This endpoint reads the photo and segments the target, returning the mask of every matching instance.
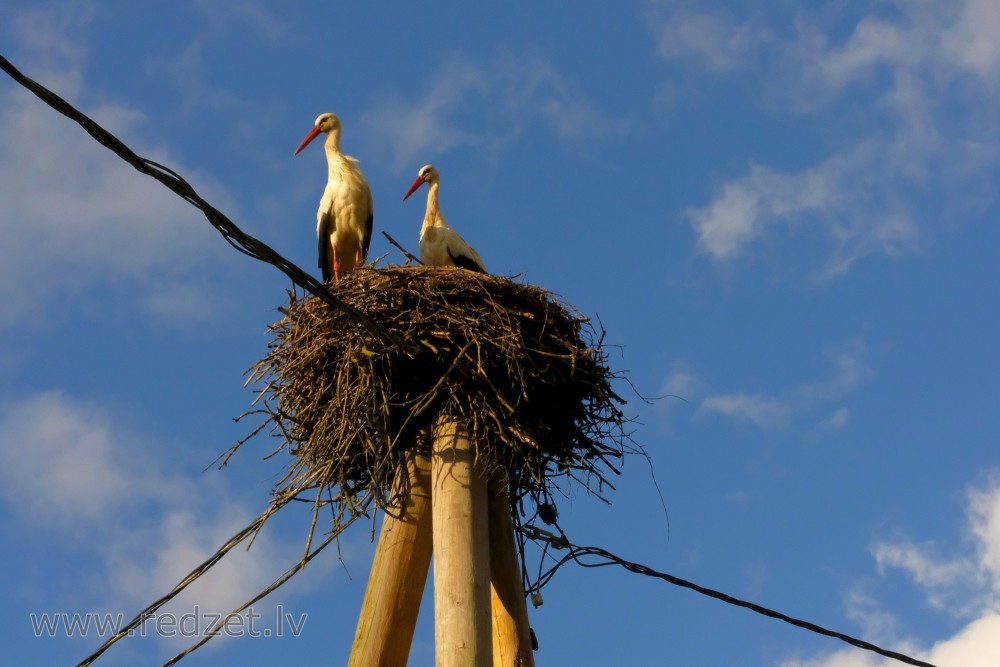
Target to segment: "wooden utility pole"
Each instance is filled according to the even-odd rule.
[[[514,537],[510,503],[499,482],[495,478],[489,481],[488,498],[489,542],[491,590],[493,667],[534,667],[533,653],[524,592],[518,558],[518,551]]]
[[[379,539],[349,660],[348,667],[405,667],[407,661],[432,554],[430,471],[430,460],[409,452],[405,470],[400,471],[395,491],[402,496],[397,516],[386,513]]]
[[[437,667],[535,667],[509,500],[497,478],[487,482],[475,462],[475,450],[465,429],[457,422],[441,418],[434,428],[430,459],[409,452],[405,469],[399,471],[394,492],[402,497],[398,513],[385,515],[349,660],[348,667],[405,667],[433,551],[434,562],[435,647]]]
[[[466,430],[456,421],[440,419],[435,426],[433,436],[431,477],[434,568],[435,646],[437,667],[492,667],[489,533],[486,483],[475,466],[475,454]]]

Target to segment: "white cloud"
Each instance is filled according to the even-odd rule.
[[[61,97],[72,102],[82,91],[80,68],[86,56],[85,49],[77,42],[66,37],[75,27],[87,24],[95,14],[95,6],[87,1],[64,6],[57,12],[40,10],[20,12],[11,17],[11,31],[21,49],[36,69],[44,72],[53,87],[57,86]],[[35,77],[26,72],[29,77]]]
[[[533,123],[542,123],[561,140],[572,144],[584,137],[597,137],[624,132],[628,127],[625,122],[613,120],[596,110],[573,82],[558,72],[550,62],[542,58],[524,55],[499,57],[487,65],[473,64],[465,54],[453,52],[431,76],[423,93],[409,99],[395,91],[386,95],[361,117],[361,131],[370,143],[391,157],[397,167],[416,166],[457,147],[468,146],[494,146]],[[477,116],[475,124],[461,119],[462,111],[473,101],[484,102],[491,113]]]
[[[73,294],[92,287],[128,281],[141,290],[160,283],[165,277],[180,275],[224,251],[224,246],[195,209],[100,146],[76,124],[58,115],[35,97],[16,87],[0,93],[0,198],[4,203],[4,242],[0,246],[0,325],[10,324],[32,311],[42,311],[47,301],[62,293]],[[42,60],[47,66],[26,73],[71,99],[86,96],[80,71],[81,49],[59,31],[66,29],[48,14],[31,13],[18,16],[15,31],[29,54],[56,41],[62,47]],[[83,105],[85,113],[130,143],[145,129],[145,118],[138,110],[117,104]],[[208,182],[203,193],[224,204],[230,203],[210,178],[187,172],[192,181]],[[140,146],[139,153],[164,164],[178,164],[166,150]]]
[[[864,639],[883,645],[898,645],[897,633],[898,621],[894,615],[882,609],[878,601],[860,587],[855,587],[847,593],[845,600],[846,613],[848,618],[855,622],[857,626],[864,629]]]
[[[731,259],[741,254],[749,242],[761,233],[760,196],[748,183],[733,182],[725,185],[719,195],[707,206],[701,209],[689,209],[686,213],[697,233],[699,245],[716,259],[723,260]]]
[[[856,338],[824,349],[824,355],[834,368],[832,374],[824,379],[804,382],[776,394],[737,392],[713,392],[710,387],[685,365],[677,365],[665,381],[663,390],[672,393],[688,391],[686,398],[692,398],[694,394],[709,394],[700,400],[697,415],[717,414],[751,423],[762,429],[784,428],[797,415],[809,413],[824,408],[831,402],[838,402],[875,375],[865,362],[866,346],[862,339]],[[818,424],[821,429],[838,430],[847,424],[850,414],[847,408],[840,407]]]
[[[834,47],[825,52],[818,53],[816,62],[818,73],[827,85],[839,88],[859,79],[868,77],[873,69],[881,65],[911,65],[921,58],[924,50],[912,43],[915,34],[897,23],[878,18],[869,17],[859,21],[849,39],[840,48]]]
[[[907,573],[924,593],[932,606],[956,619],[964,620],[964,624],[953,636],[933,642],[919,642],[912,638],[895,639],[900,626],[899,619],[884,612],[873,597],[852,591],[846,599],[849,617],[889,647],[930,663],[943,666],[992,667],[1000,663],[1000,527],[1000,475],[995,474],[983,488],[970,488],[968,492],[968,533],[973,547],[966,552],[944,557],[934,542],[919,544],[904,540],[878,542],[871,550],[881,573],[893,567]],[[781,667],[888,667],[899,663],[852,649],[812,658],[781,661]]]
[[[445,62],[435,73],[425,93],[415,101],[405,100],[396,93],[378,101],[374,108],[363,115],[360,123],[362,132],[368,135],[371,141],[391,154],[398,166],[425,162],[432,157],[459,146],[475,146],[484,141],[480,133],[461,129],[451,117],[471,95],[482,93],[487,87],[487,74],[461,57],[455,56]]]
[[[918,659],[942,667],[995,667],[1000,661],[1000,615],[988,613],[963,627],[954,637],[935,643],[930,650],[914,650],[912,642],[906,642],[894,649]],[[895,660],[878,657],[871,653],[857,649],[844,649],[834,653],[806,660],[797,659],[781,661],[779,667],[895,667],[901,663]]]
[[[235,129],[249,137],[255,135],[246,131],[251,129],[259,132],[260,110],[255,100],[243,98],[235,94],[221,82],[210,80],[204,58],[207,38],[200,36],[175,53],[171,53],[169,58],[151,59],[147,65],[148,70],[165,84],[173,85],[181,98],[180,111],[187,114],[200,113],[207,109],[227,114],[226,130]]]
[[[938,643],[928,654],[928,661],[941,666],[953,665],[965,667],[994,667],[1000,663],[1000,614],[988,613],[964,627],[955,637]]]
[[[881,572],[892,567],[906,573],[924,590],[931,605],[960,617],[982,613],[984,609],[1000,613],[1000,475],[995,474],[985,488],[970,488],[968,492],[968,538],[975,548],[971,554],[943,555],[939,546],[933,542],[917,544],[905,539],[888,540],[874,544],[872,551]]]
[[[196,566],[203,562],[253,518],[244,509],[233,503],[211,504],[211,510],[198,512],[191,504],[182,502],[177,509],[161,506],[162,513],[156,522],[138,521],[129,534],[117,533],[99,550],[108,572],[105,584],[113,593],[111,599],[100,602],[117,610],[141,608],[168,592]],[[249,551],[242,545],[231,551],[219,565],[188,588],[169,608],[188,610],[196,604],[203,610],[226,613],[247,600],[294,563],[299,554],[293,545],[280,545],[270,538],[257,538]]]
[[[98,405],[55,391],[38,393],[0,408],[0,490],[7,508],[27,524],[39,527],[72,552],[58,556],[66,563],[80,563],[80,571],[60,568],[78,584],[76,591],[65,591],[58,582],[38,581],[35,588],[56,587],[47,594],[61,603],[77,605],[81,591],[97,590],[91,602],[96,609],[132,612],[161,596],[254,517],[217,478],[205,477],[196,482],[171,471],[156,456],[162,447],[121,427],[122,419]],[[297,548],[282,549],[267,532],[260,535],[251,550],[237,548],[217,567],[184,593],[180,605],[198,604],[205,611],[225,612],[252,596],[298,558]]]
[[[824,380],[803,383],[796,388],[795,394],[803,399],[812,400],[836,400],[856,389],[863,383],[873,377],[873,371],[865,364],[866,346],[862,339],[854,338],[840,345],[828,347],[824,351],[824,356],[834,365],[834,372],[832,376]]]
[[[12,506],[29,516],[43,520],[53,518],[65,520],[70,517],[97,520],[115,506],[126,501],[140,483],[126,461],[118,458],[114,443],[107,416],[100,413],[93,405],[71,401],[61,392],[46,392],[17,403],[4,406],[0,413],[0,474],[3,480],[0,491]]]
[[[613,119],[596,110],[576,83],[558,71],[550,61],[539,56],[519,55],[500,57],[492,70],[492,77],[499,85],[498,103],[504,107],[506,116],[502,120],[505,125],[519,129],[533,120],[535,113],[564,142],[574,145],[585,139],[592,139],[624,133],[630,128],[627,121]]]
[[[748,175],[725,184],[713,201],[704,207],[688,209],[685,213],[696,233],[699,247],[718,261],[730,260],[746,253],[752,241],[780,225],[821,230],[830,249],[826,262],[812,271],[816,278],[829,279],[846,271],[859,259],[874,253],[896,256],[916,250],[920,244],[919,231],[910,213],[885,192],[874,192],[865,182],[869,175],[866,167],[878,151],[872,144],[860,146],[852,153],[836,155],[813,168],[796,172],[782,171],[759,165],[752,166]]]
[[[1000,31],[1000,6],[992,0],[966,0],[957,19],[943,35],[942,43],[947,52],[962,66],[975,72],[985,81],[993,85],[1000,83],[1000,43],[996,38]]]
[[[982,489],[973,489],[969,492],[970,518],[971,529],[978,546],[978,565],[980,570],[989,579],[994,590],[1000,594],[1000,479],[994,478],[992,488]]]
[[[727,71],[745,67],[755,54],[760,44],[769,38],[769,31],[750,22],[738,24],[732,14],[727,12],[701,12],[679,11],[664,17],[653,18],[659,54],[667,60],[688,59],[695,60],[711,71]]]
[[[708,203],[685,211],[696,235],[698,247],[717,262],[730,262],[764,246],[760,241],[792,228],[799,236],[818,229],[822,234],[824,258],[806,255],[807,271],[820,281],[836,278],[863,258],[875,255],[898,257],[924,250],[935,231],[957,209],[978,213],[996,197],[990,178],[982,172],[998,165],[1000,134],[995,111],[1000,105],[1000,47],[995,37],[1000,23],[1000,7],[989,0],[964,0],[960,4],[937,0],[923,3],[893,3],[894,13],[864,11],[844,38],[833,37],[831,14],[799,12],[788,35],[761,27],[759,19],[740,20],[721,12],[676,10],[652,21],[662,56],[669,59],[683,57],[711,72],[763,66],[760,93],[773,113],[810,113],[825,118],[839,145],[811,166],[789,171],[751,162],[744,175],[721,182]],[[921,204],[911,203],[919,191]]]
[[[915,582],[927,589],[949,588],[973,576],[975,570],[971,563],[960,560],[943,560],[931,554],[932,545],[917,545],[902,540],[891,543],[879,543],[873,547],[872,554],[881,571],[891,567],[905,571],[912,576]]]
[[[836,431],[841,429],[846,426],[850,419],[850,411],[845,408],[839,408],[833,412],[830,416],[820,422],[819,427],[824,430]]]
[[[285,38],[289,31],[289,26],[272,11],[273,5],[266,2],[254,2],[250,0],[243,0],[236,2],[218,3],[211,0],[196,0],[192,5],[202,14],[208,25],[207,32],[214,33],[225,31],[236,35],[242,39],[246,39],[248,32],[245,28],[249,27],[254,37],[262,37],[273,42]]]
[[[689,401],[706,389],[706,383],[687,364],[676,363],[662,384],[659,392],[662,397],[676,397]]]
[[[717,394],[706,398],[700,404],[699,413],[704,414],[718,413],[739,420],[746,420],[761,428],[777,428],[785,425],[791,414],[790,406],[779,400],[761,395],[741,394]]]

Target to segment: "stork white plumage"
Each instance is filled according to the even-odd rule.
[[[314,126],[295,151],[295,156],[321,133],[327,134],[324,145],[328,164],[328,179],[317,213],[318,263],[324,283],[332,278],[339,279],[341,273],[349,273],[366,261],[373,229],[373,204],[370,188],[355,159],[342,153],[339,147],[342,123],[334,113],[324,113],[317,118]]]
[[[455,266],[484,273],[488,273],[479,254],[443,219],[438,202],[438,190],[440,179],[438,171],[432,165],[425,165],[420,169],[418,176],[404,196],[404,201],[423,184],[428,183],[427,203],[425,216],[420,234],[419,247],[420,260],[424,265],[439,266]]]

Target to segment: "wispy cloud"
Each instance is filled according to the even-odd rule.
[[[819,427],[821,430],[834,431],[844,428],[850,421],[850,411],[845,408],[839,408],[833,412],[830,416],[820,422]]]
[[[971,487],[967,493],[968,538],[974,549],[967,553],[949,554],[942,546],[933,542],[917,543],[907,539],[882,540],[873,546],[872,552],[881,571],[896,569],[906,573],[926,592],[929,602],[935,607],[946,610],[957,616],[964,616],[988,609],[1000,613],[1000,495],[1000,472],[995,472],[984,487]]]
[[[995,38],[1000,32],[1000,6],[991,0],[968,0],[962,7],[957,19],[942,37],[942,45],[946,52],[962,66],[971,71],[977,72],[984,82],[994,86],[1000,85],[996,74],[1000,66],[1000,42]]]
[[[656,33],[657,48],[660,55],[667,60],[692,60],[712,71],[721,72],[744,68],[770,38],[770,31],[763,26],[752,22],[739,23],[732,13],[726,11],[702,12],[679,10],[665,15],[659,12],[654,13],[653,21]]]
[[[698,395],[703,394],[707,387],[705,382],[687,363],[676,362],[667,376],[662,383],[659,394],[666,397],[676,397],[688,401]],[[674,402],[666,402],[671,406]]]
[[[810,401],[819,401],[838,400],[873,377],[873,371],[866,365],[867,347],[861,338],[852,338],[844,343],[824,349],[824,355],[833,367],[833,374],[826,379],[802,383],[794,391],[796,397]]]
[[[234,2],[220,3],[209,0],[194,0],[193,5],[201,14],[207,23],[206,32],[213,32],[222,30],[239,35],[245,39],[248,34],[266,39],[273,42],[285,38],[290,28],[279,15],[272,11],[273,7],[270,3],[250,0],[242,0]]]
[[[984,486],[970,488],[967,495],[967,531],[971,548],[964,551],[947,550],[935,542],[915,543],[904,538],[877,542],[871,549],[880,573],[898,570],[907,574],[925,595],[931,606],[965,623],[954,635],[923,649],[912,639],[898,638],[899,620],[883,611],[874,597],[866,592],[858,596],[858,589],[853,589],[845,600],[849,617],[875,639],[933,664],[990,667],[1000,663],[1000,607],[996,601],[1000,596],[1000,474],[995,474]],[[846,650],[813,658],[782,661],[782,667],[888,667],[896,663],[887,659],[876,659],[856,650]]]
[[[934,546],[927,544],[919,545],[908,541],[880,542],[871,551],[882,573],[889,568],[899,569],[909,574],[917,584],[930,591],[950,590],[959,583],[971,579],[976,571],[973,563],[961,560],[951,560],[943,559],[933,554]],[[945,607],[947,602],[936,593],[932,593],[929,599],[933,606]]]
[[[840,344],[827,347],[823,352],[832,368],[830,375],[822,379],[805,381],[778,392],[718,392],[686,365],[676,365],[664,384],[664,389],[673,388],[686,393],[685,397],[694,400],[700,397],[696,416],[718,415],[752,424],[760,429],[777,429],[787,427],[796,416],[810,415],[815,419],[815,413],[820,410],[828,411],[831,403],[835,404],[873,378],[874,374],[867,364],[867,347],[862,339],[854,338]],[[847,424],[850,414],[847,408],[838,405],[833,412],[819,422],[819,428],[826,430],[838,430]]]
[[[0,490],[11,506],[32,520],[43,521],[49,520],[64,521],[70,517],[86,520],[96,520],[127,499],[150,479],[131,467],[139,457],[118,458],[115,439],[110,429],[110,420],[92,405],[82,402],[72,402],[61,392],[46,392],[17,403],[4,406],[0,416],[0,454],[3,458],[2,474],[5,480]]]
[[[415,99],[404,99],[399,93],[391,93],[377,102],[374,108],[364,114],[360,122],[361,130],[376,146],[391,155],[397,166],[410,165],[437,155],[459,146],[475,146],[484,141],[481,131],[462,129],[455,115],[468,99],[486,91],[488,74],[461,58],[455,57],[444,63],[436,72],[424,92]]]
[[[710,414],[717,413],[734,419],[748,421],[761,428],[765,429],[782,427],[787,423],[792,411],[790,405],[778,399],[758,394],[715,394],[702,400],[698,413],[703,414]]]
[[[95,286],[128,281],[140,290],[170,282],[222,252],[223,247],[189,206],[156,183],[140,175],[80,130],[75,124],[56,115],[26,91],[10,87],[0,94],[0,196],[4,203],[4,241],[0,246],[0,326],[12,323],[30,311],[44,308],[47,301],[61,292],[76,293]],[[30,75],[70,96],[87,99],[80,63],[85,54],[59,31],[65,27],[50,14],[34,13],[18,17],[16,32],[28,53],[55,41],[61,44],[58,57],[48,54],[45,69],[30,71]],[[89,116],[131,142],[143,154],[155,160],[176,165],[179,161],[163,148],[143,146],[139,138],[146,121],[142,113],[128,106],[106,103],[95,106],[82,103]],[[227,206],[232,201],[212,179],[194,170],[185,170],[207,195]]]
[[[35,590],[44,590],[47,601],[78,605],[80,591],[95,591],[88,602],[96,608],[128,612],[157,599],[253,518],[250,513],[216,478],[195,482],[170,471],[156,456],[161,446],[122,427],[120,415],[113,416],[104,406],[57,391],[36,393],[0,407],[0,491],[9,512],[27,524],[43,528],[47,537],[73,546],[60,550],[60,576],[72,577],[76,590],[68,591],[56,580],[34,582]],[[197,604],[207,611],[225,612],[253,595],[294,560],[298,552],[284,552],[267,533],[260,535],[251,550],[238,549],[228,556],[224,567],[217,568],[184,594],[183,605]]]
[[[370,144],[388,156],[399,167],[417,165],[460,146],[496,146],[535,123],[540,124],[562,140],[571,144],[585,137],[594,138],[627,131],[627,122],[610,118],[595,108],[571,79],[563,75],[545,58],[527,55],[502,55],[487,63],[477,64],[464,54],[453,51],[430,76],[420,93],[408,96],[394,90],[383,95],[361,119],[361,129]],[[484,105],[489,111],[470,120],[465,112],[473,104]]]
[[[895,615],[885,610],[876,599],[859,585],[849,589],[844,601],[846,614],[858,627],[863,628],[864,637],[869,640],[884,645],[899,645],[898,630],[899,622]]]
[[[748,174],[724,185],[715,199],[704,207],[691,208],[684,212],[695,231],[701,249],[718,261],[733,260],[749,252],[753,241],[781,226],[818,231],[829,249],[825,261],[809,271],[814,277],[823,280],[842,274],[861,258],[878,253],[893,257],[916,251],[921,245],[920,231],[908,206],[883,187],[872,187],[866,183],[875,154],[886,154],[876,142],[858,146],[853,152],[835,155],[814,168],[796,172],[782,171],[759,165],[752,166]]]
[[[897,257],[924,250],[940,219],[956,208],[978,212],[994,197],[993,186],[982,170],[996,167],[1000,150],[1000,132],[995,115],[983,111],[1000,107],[1000,51],[991,31],[1000,21],[1000,7],[986,0],[965,0],[961,2],[895,3],[892,15],[874,11],[857,19],[847,37],[834,37],[828,16],[799,11],[791,29],[770,30],[757,18],[739,19],[727,12],[677,10],[653,13],[652,25],[662,57],[715,73],[750,72],[763,83],[758,92],[769,113],[808,113],[826,118],[839,137],[838,147],[812,166],[796,170],[779,169],[752,161],[745,174],[722,182],[708,203],[688,208],[686,216],[695,232],[699,248],[719,263],[752,256],[760,240],[788,227],[800,234],[822,233],[825,257],[806,270],[819,280],[829,280],[849,270],[859,260],[874,255]]]

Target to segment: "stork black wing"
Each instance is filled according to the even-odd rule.
[[[485,269],[471,257],[463,254],[453,254],[450,248],[447,248],[448,255],[452,260],[455,266],[477,272],[486,273]]]
[[[318,266],[321,270],[322,279],[324,283],[329,282],[333,276],[333,268],[331,264],[331,248],[330,237],[334,228],[331,214],[328,211],[320,220],[317,233],[318,239]]]
[[[362,242],[362,264],[366,262],[373,231],[373,210],[367,218],[365,225],[365,233]]]

